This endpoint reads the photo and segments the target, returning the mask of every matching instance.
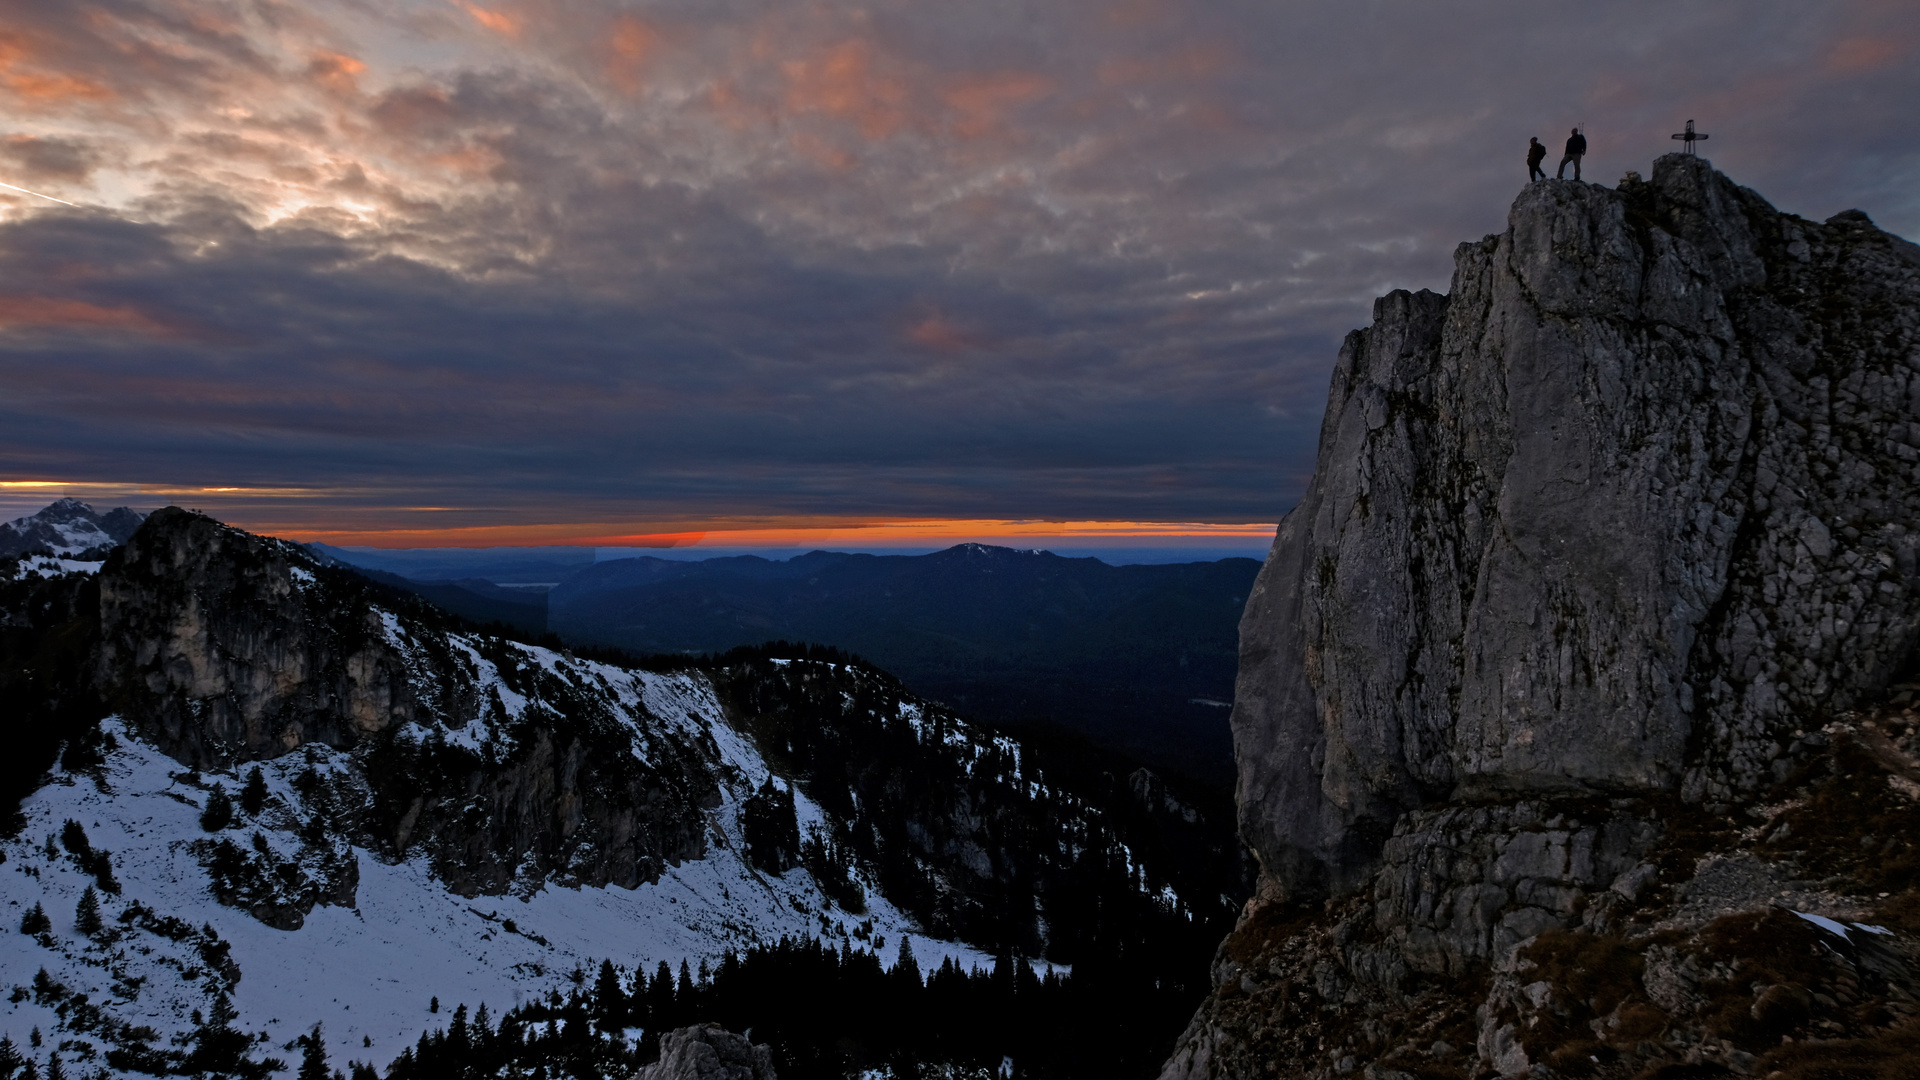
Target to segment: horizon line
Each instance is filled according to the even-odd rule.
[[[564,547],[648,549],[724,549],[936,548],[971,542],[1013,547],[1032,547],[1035,541],[1066,547],[1235,547],[1270,544],[1278,523],[1151,522],[1099,520],[1054,521],[1006,519],[896,519],[883,521],[657,530],[605,523],[552,523],[404,529],[318,529],[287,525],[272,534],[300,542],[390,550],[513,547]]]

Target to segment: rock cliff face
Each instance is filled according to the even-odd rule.
[[[201,768],[276,756],[313,741],[344,749],[413,718],[416,706],[402,659],[387,640],[378,611],[361,604],[332,604],[299,585],[315,579],[313,560],[294,545],[252,536],[188,511],[168,506],[110,557],[100,576],[103,635],[100,668],[109,695],[138,715],[160,748],[184,762]]]
[[[1697,159],[1673,154],[1613,189],[1555,180],[1530,185],[1513,204],[1506,233],[1460,247],[1450,295],[1394,293],[1376,302],[1374,326],[1349,336],[1338,358],[1313,483],[1283,524],[1244,614],[1234,724],[1242,834],[1262,864],[1262,890],[1215,970],[1224,984],[1190,1029],[1167,1075],[1301,1075],[1367,1064],[1371,1043],[1361,1027],[1251,1052],[1274,1013],[1251,1004],[1277,980],[1317,970],[1322,997],[1361,1009],[1378,1038],[1384,1009],[1422,1016],[1478,1049],[1478,1067],[1510,1072],[1534,1066],[1488,979],[1509,978],[1544,934],[1617,935],[1679,894],[1647,883],[1694,873],[1702,821],[1762,806],[1816,761],[1832,763],[1840,725],[1883,702],[1920,641],[1920,250],[1850,211],[1819,225],[1783,214]],[[1478,1019],[1410,1005],[1442,985],[1482,1003]],[[1308,964],[1302,935],[1337,939]]]
[[[584,672],[545,668],[498,639],[453,637],[432,608],[345,571],[323,566],[294,544],[244,533],[187,510],[160,509],[106,563],[98,576],[100,612],[98,680],[102,697],[165,753],[193,768],[215,770],[280,756],[308,744],[355,752],[365,765],[364,791],[341,795],[340,831],[396,858],[423,847],[450,888],[469,895],[505,891],[518,875],[630,888],[706,851],[705,811],[718,804],[721,757],[711,738],[681,727],[679,716],[653,717],[642,704],[624,703],[648,722],[638,727],[625,720],[620,692]],[[314,898],[303,894],[290,902],[303,914]]]

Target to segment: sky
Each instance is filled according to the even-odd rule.
[[[1587,129],[1589,181],[1645,171],[1692,117],[1716,166],[1786,210],[1817,219],[1857,206],[1890,231],[1920,237],[1920,8],[1913,0],[1518,2],[1055,0],[1045,3],[506,0],[0,0],[0,402],[0,511],[27,512],[62,494],[104,505],[188,504],[257,530],[345,545],[773,545],[822,536],[867,547],[988,538],[1095,546],[1260,545],[1306,484],[1337,344],[1390,288],[1447,288],[1455,245],[1501,230],[1534,134],[1556,149],[1574,123]]]

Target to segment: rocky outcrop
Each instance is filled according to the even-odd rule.
[[[1541,1064],[1542,1042],[1495,1034],[1525,994],[1509,986],[1545,933],[1631,940],[1630,916],[1692,934],[1712,921],[1665,908],[1713,849],[1696,841],[1716,821],[1718,842],[1745,842],[1723,826],[1835,751],[1821,731],[1883,701],[1920,639],[1920,250],[1850,211],[1820,225],[1783,214],[1697,159],[1673,154],[1613,189],[1555,180],[1530,185],[1513,204],[1506,233],[1460,247],[1450,295],[1394,293],[1376,302],[1374,326],[1348,336],[1336,365],[1314,481],[1284,522],[1244,614],[1234,725],[1242,834],[1261,862],[1262,889],[1215,969],[1221,985],[1188,1032],[1167,1076],[1310,1075],[1373,1067],[1386,1051],[1361,1028],[1422,1032],[1420,1071],[1510,1072]],[[1302,978],[1355,1026],[1310,1031],[1297,1019]]]
[[[322,565],[296,545],[249,534],[187,510],[158,510],[106,563],[98,576],[100,619],[97,678],[102,697],[145,737],[190,768],[223,771],[309,746],[351,753],[363,782],[310,808],[334,835],[398,857],[424,849],[449,887],[471,896],[552,878],[570,884],[635,886],[707,850],[706,810],[718,804],[722,764],[713,740],[669,718],[654,717],[587,665],[544,666],[522,646],[478,633],[456,637],[452,619],[406,594],[385,590],[349,571]],[[276,876],[264,865],[231,867],[233,901],[258,911],[304,911],[326,890],[266,901],[242,883]]]
[[[777,1080],[769,1046],[756,1044],[715,1024],[702,1024],[677,1029],[661,1034],[661,1058],[657,1063],[643,1067],[634,1074],[633,1080]]]
[[[1617,190],[1561,181],[1532,184],[1513,205],[1508,232],[1459,249],[1451,295],[1393,293],[1376,304],[1376,325],[1349,336],[1337,364],[1315,480],[1283,525],[1246,611],[1234,723],[1243,834],[1282,893],[1343,893],[1368,877],[1399,815],[1451,799],[1552,792],[1620,795],[1681,790],[1692,800],[1723,801],[1769,782],[1796,729],[1881,689],[1920,639],[1920,448],[1920,250],[1851,213],[1821,226],[1782,214],[1696,159],[1673,154]]]
[[[102,620],[101,682],[110,700],[129,712],[164,751],[186,763],[204,768],[276,756],[311,741],[346,749],[414,717],[416,701],[402,659],[386,639],[380,614],[365,604],[335,603],[329,594],[298,587],[316,578],[314,561],[292,544],[252,536],[191,512],[171,506],[160,511],[107,560],[99,576]]]

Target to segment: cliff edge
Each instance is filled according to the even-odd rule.
[[[1782,213],[1696,158],[1671,154],[1615,189],[1558,180],[1531,184],[1514,202],[1505,233],[1459,247],[1450,295],[1396,292],[1376,302],[1373,327],[1348,335],[1335,369],[1314,480],[1284,522],[1245,610],[1233,724],[1242,834],[1262,865],[1262,889],[1215,967],[1220,984],[1169,1064],[1167,1077],[1335,1075],[1358,1068],[1438,1075],[1613,1069],[1620,1050],[1590,1030],[1560,1041],[1612,1047],[1549,1067],[1538,1016],[1559,1014],[1507,986],[1557,934],[1587,934],[1646,961],[1642,929],[1695,934],[1750,902],[1770,911],[1757,886],[1724,890],[1692,920],[1676,915],[1706,859],[1753,858],[1768,883],[1808,881],[1807,857],[1769,856],[1738,828],[1775,818],[1819,773],[1857,780],[1861,717],[1879,717],[1877,792],[1909,765],[1895,683],[1911,670],[1920,632],[1920,250],[1852,210],[1819,224]],[[1334,1012],[1308,1040],[1298,1018],[1274,1028],[1305,980]],[[1423,1020],[1449,1036],[1388,1068],[1394,1029]],[[1662,1041],[1638,1038],[1632,1070],[1662,1061]],[[1847,881],[1810,889],[1842,915]],[[1420,994],[1466,1005],[1419,1012]],[[1664,1033],[1691,1024],[1669,1008]],[[1286,981],[1279,1003],[1254,1001]]]

